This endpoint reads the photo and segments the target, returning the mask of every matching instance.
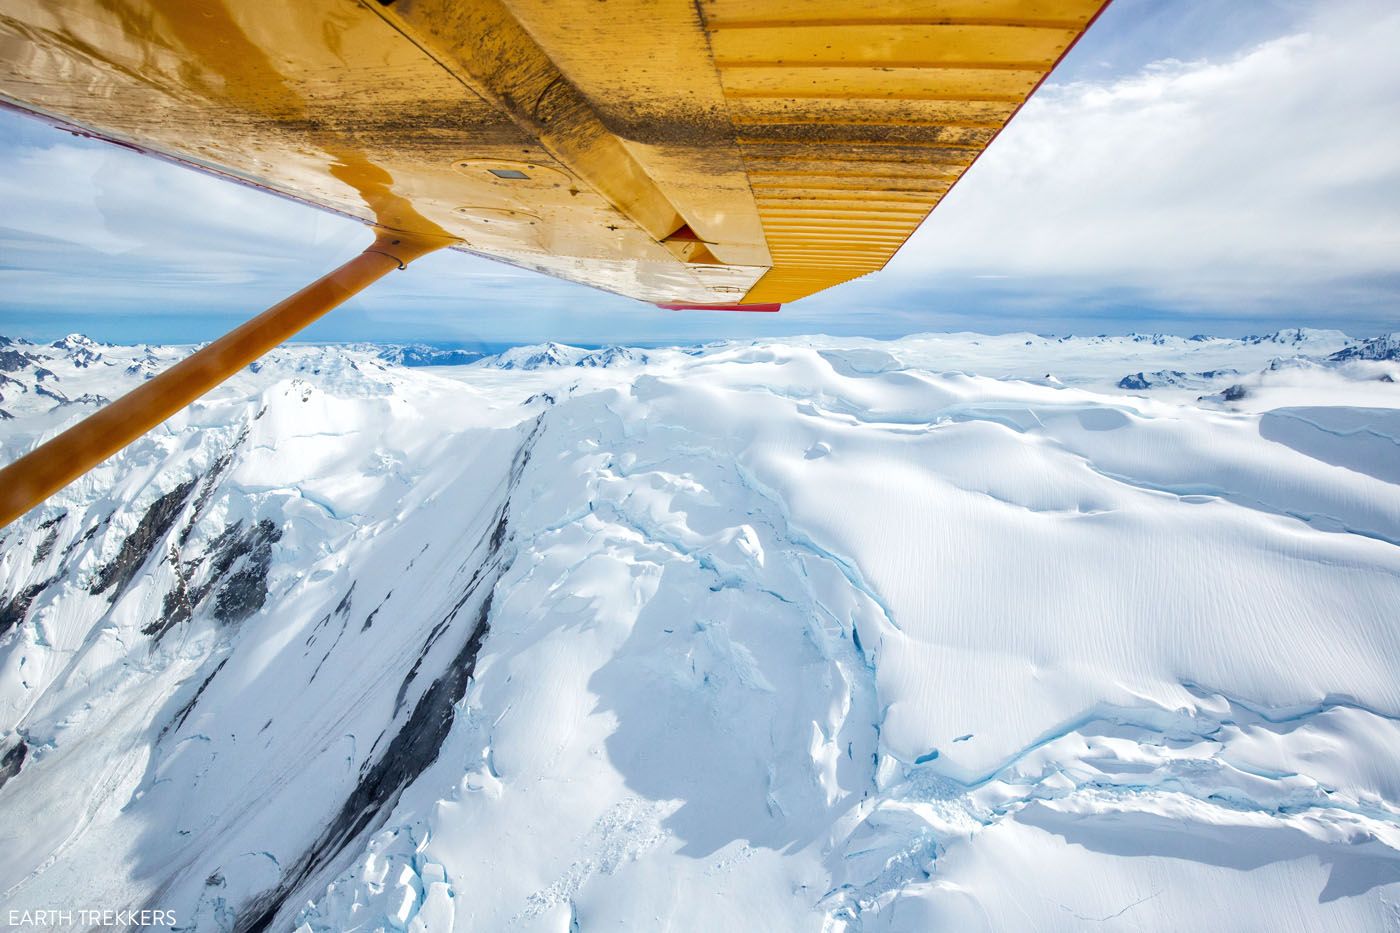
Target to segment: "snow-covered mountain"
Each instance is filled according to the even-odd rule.
[[[590,351],[585,349],[552,342],[544,344],[514,347],[487,359],[485,363],[500,369],[513,370],[532,370],[573,365]]]
[[[1344,348],[1329,356],[1329,360],[1335,362],[1343,362],[1351,360],[1390,361],[1400,360],[1400,331],[1379,336]]]
[[[633,348],[609,346],[585,354],[573,364],[582,367],[610,367],[634,365],[643,365],[650,361],[652,355],[649,351]]]
[[[1238,370],[1230,369],[1222,369],[1195,373],[1189,373],[1178,370],[1160,370],[1149,373],[1138,372],[1125,377],[1117,383],[1118,388],[1140,391],[1162,386],[1194,388],[1203,388],[1223,379],[1229,379],[1240,374]]]
[[[602,368],[645,364],[659,352],[627,347],[609,346],[594,350],[550,342],[543,344],[514,347],[483,360],[482,365],[509,370],[530,370],[574,366],[588,368]]]
[[[185,930],[652,930],[1361,930],[1394,926],[1400,883],[1400,391],[1398,362],[1324,358],[1350,343],[1338,335],[1290,341],[926,335],[896,341],[814,338],[613,354],[614,365],[576,365],[590,352],[551,344],[460,367],[402,367],[367,346],[280,349],[0,534],[0,908],[83,906],[172,910]],[[115,397],[185,349],[69,346],[4,343],[4,459],[92,410],[82,397]],[[1125,374],[1200,373],[1237,369],[1204,401],[1198,384],[1117,388]]]
[[[447,349],[420,344],[389,346],[378,351],[377,356],[381,359],[404,366],[446,366],[467,365],[481,360],[485,354],[477,351],[461,349]]]
[[[1331,345],[1350,342],[1350,338],[1341,331],[1329,329],[1301,328],[1289,328],[1278,331],[1259,335],[1252,335],[1241,338],[1245,344],[1284,345],[1298,352],[1317,352]]]

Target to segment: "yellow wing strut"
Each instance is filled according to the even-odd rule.
[[[0,527],[7,525],[243,368],[393,270],[405,267],[412,260],[456,241],[447,238],[428,240],[382,231],[364,252],[31,451],[0,471]]]

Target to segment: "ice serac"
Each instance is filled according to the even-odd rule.
[[[0,535],[0,903],[40,908],[68,898],[173,909],[192,929],[585,930],[601,927],[839,931],[1218,928],[1221,916],[1269,931],[1387,929],[1400,893],[1400,659],[1400,496],[1397,361],[1328,357],[1351,343],[1335,332],[1287,331],[1257,339],[923,335],[890,342],[812,338],[665,350],[524,348],[469,366],[423,368],[376,347],[288,347]],[[106,346],[71,337],[56,346],[17,343],[0,442],[19,450],[78,415],[34,389],[60,383],[67,397],[119,393],[180,354],[178,348]]]

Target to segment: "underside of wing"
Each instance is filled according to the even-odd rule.
[[[647,301],[674,306],[767,306],[792,301],[882,267],[1091,23],[1104,0],[458,0],[0,0],[0,102],[60,125],[282,194],[392,231],[451,240],[458,248]]]

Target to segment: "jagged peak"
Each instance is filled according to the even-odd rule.
[[[53,342],[50,346],[56,349],[73,351],[81,349],[92,350],[106,345],[83,334],[75,332],[71,333],[59,340]]]
[[[1339,362],[1353,360],[1386,361],[1400,360],[1400,331],[1377,336],[1346,347],[1329,356],[1329,360]]]
[[[502,369],[520,369],[529,370],[557,366],[571,366],[591,351],[587,349],[549,341],[541,344],[513,347],[491,358],[489,364]]]

